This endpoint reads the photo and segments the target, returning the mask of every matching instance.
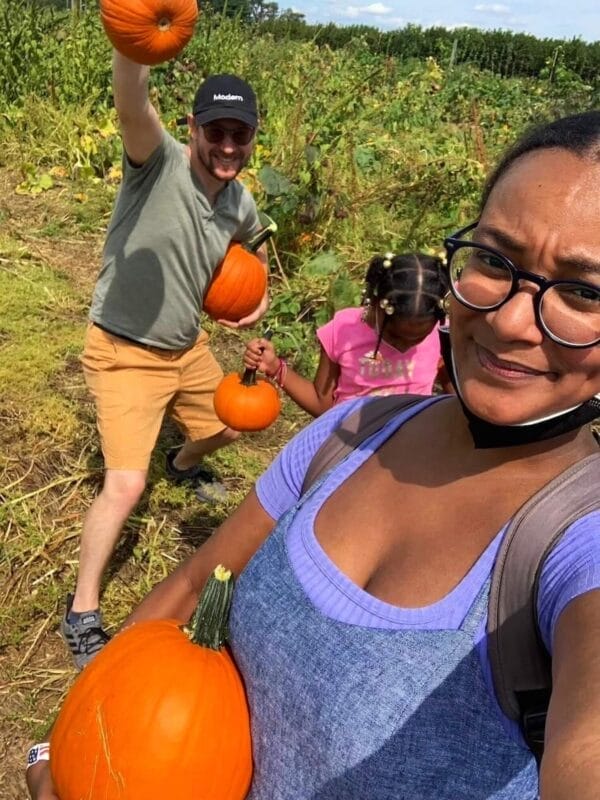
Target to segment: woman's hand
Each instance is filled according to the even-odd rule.
[[[258,370],[269,375],[274,375],[277,371],[279,367],[280,361],[271,342],[265,338],[257,338],[250,340],[247,344],[243,359],[245,368]]]
[[[32,800],[60,800],[54,789],[53,785],[48,761],[41,761],[28,768],[26,775],[26,782]]]

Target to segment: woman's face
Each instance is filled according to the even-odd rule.
[[[523,281],[518,292],[500,308],[486,312],[472,311],[452,298],[450,312],[452,347],[462,397],[467,406],[480,417],[496,424],[516,424],[539,419],[576,406],[600,392],[600,346],[577,350],[566,348],[548,339],[537,326],[532,299],[539,287]],[[517,267],[550,279],[581,279],[600,286],[600,164],[582,159],[564,150],[553,149],[535,152],[521,157],[508,170],[493,189],[472,239],[503,252]]]

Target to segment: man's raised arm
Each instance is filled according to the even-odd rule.
[[[149,100],[148,85],[150,67],[135,63],[114,49],[113,54],[113,89],[115,106],[119,120],[124,147],[130,161],[137,165],[143,164],[160,144],[163,133],[158,113]]]

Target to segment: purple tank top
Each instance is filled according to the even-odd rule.
[[[287,548],[292,568],[312,604],[327,617],[344,623],[373,628],[396,630],[455,630],[460,627],[479,592],[491,573],[505,527],[501,529],[462,580],[441,600],[422,608],[402,608],[379,600],[350,581],[331,561],[320,546],[314,534],[314,521],[320,508],[331,494],[407,420],[432,403],[439,401],[439,396],[403,412],[340,464],[296,515],[287,534]],[[562,611],[571,600],[587,591],[600,587],[600,512],[595,512],[580,519],[570,527],[547,559],[542,572],[538,602],[538,619],[544,642],[551,653],[555,624]],[[368,400],[361,398],[335,407],[299,433],[281,452],[255,485],[261,506],[276,521],[298,501],[307,468],[318,448],[343,419]],[[475,643],[488,689],[495,702],[491,671],[487,651],[485,618],[475,634]],[[505,728],[517,740],[521,740],[518,726],[503,715],[497,707]]]

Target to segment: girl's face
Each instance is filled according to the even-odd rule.
[[[400,351],[404,351],[416,346],[426,338],[433,330],[438,322],[433,315],[400,316],[392,315],[385,320],[385,325],[383,329],[383,340],[390,344]],[[378,320],[378,326],[382,325],[386,315],[382,308],[377,308]]]
[[[576,406],[600,392],[600,346],[577,350],[558,345],[544,335],[538,326],[534,315],[533,298],[538,289],[535,284],[522,281],[518,292],[499,309],[483,312],[470,310],[452,298],[450,309],[450,328],[455,365],[463,400],[475,414],[495,424],[517,424],[542,418]],[[493,189],[472,239],[502,252],[518,267],[549,279],[581,279],[600,286],[600,165],[559,149],[548,149],[522,156],[508,170]]]

